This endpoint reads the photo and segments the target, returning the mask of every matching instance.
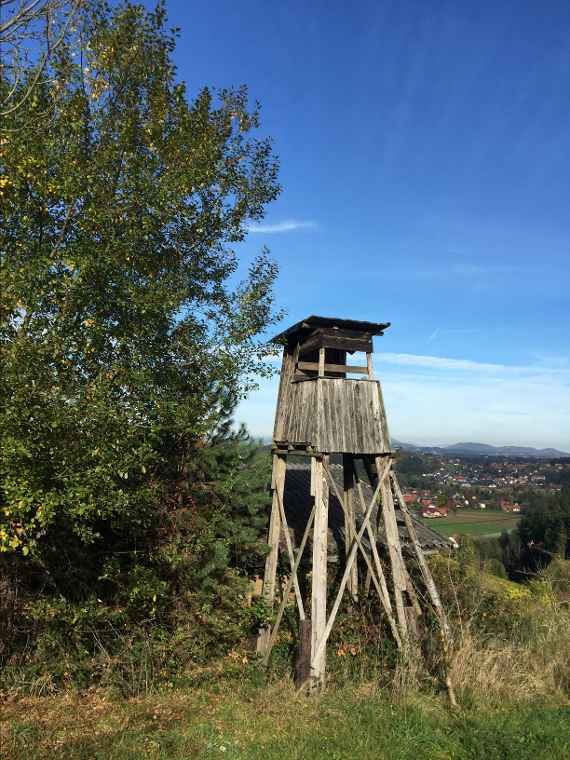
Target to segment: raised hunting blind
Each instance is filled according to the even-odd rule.
[[[419,620],[423,613],[420,599],[428,598],[441,628],[445,653],[450,648],[449,626],[418,536],[417,526],[408,511],[393,468],[393,456],[380,383],[373,375],[373,336],[382,336],[390,324],[311,316],[277,335],[273,340],[284,347],[273,438],[272,502],[263,590],[264,599],[272,609],[279,590],[281,597],[274,624],[260,631],[257,644],[258,653],[268,662],[291,591],[295,598],[299,616],[299,646],[296,683],[319,689],[324,680],[327,642],[345,592],[354,600],[372,590],[377,594],[397,645],[408,658],[420,634]],[[294,454],[310,458],[309,498],[312,504],[301,534],[290,531],[291,506],[285,503],[288,458]],[[339,582],[328,584],[329,501],[333,499],[340,506],[344,520],[342,535],[344,569]],[[283,589],[276,586],[279,551],[287,554],[291,571]],[[310,604],[302,592],[301,571],[310,577]],[[421,578],[421,593],[416,592],[412,576]],[[342,462],[342,473],[339,478],[339,466],[331,464],[331,455]],[[411,560],[415,566],[413,575],[407,567]]]

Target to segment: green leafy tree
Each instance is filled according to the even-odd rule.
[[[545,560],[548,556],[557,555],[564,559],[569,555],[570,551],[568,539],[570,532],[570,489],[564,487],[559,494],[547,496],[541,495],[531,498],[528,506],[522,515],[518,530],[521,540],[527,547],[537,545],[545,554]]]
[[[237,279],[238,260],[231,246],[243,240],[247,223],[262,218],[266,204],[278,196],[277,163],[269,140],[258,137],[259,108],[249,109],[246,89],[200,92],[191,99],[171,60],[177,33],[168,30],[163,4],[152,12],[137,4],[89,2],[79,11],[80,50],[60,44],[49,63],[49,73],[20,107],[7,117],[1,151],[3,224],[0,239],[2,291],[0,338],[2,372],[0,394],[0,550],[33,556],[56,582],[57,567],[75,568],[79,579],[85,546],[144,546],[156,526],[161,506],[187,477],[189,463],[224,419],[228,399],[234,402],[250,388],[256,373],[265,371],[266,348],[258,336],[274,319],[272,290],[276,269],[265,253],[253,260],[243,281]],[[49,112],[47,129],[29,127]],[[70,588],[75,575],[64,574]]]

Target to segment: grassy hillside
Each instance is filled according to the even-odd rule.
[[[535,760],[566,757],[570,741],[570,708],[567,704],[541,703],[526,705],[508,705],[494,709],[473,701],[454,714],[443,698],[412,695],[396,700],[368,685],[332,690],[317,699],[296,697],[290,682],[280,682],[267,688],[222,681],[218,686],[200,690],[177,690],[127,702],[114,702],[97,693],[85,698],[71,697],[32,699],[4,706],[0,758],[104,758],[110,760],[137,758],[212,758],[253,759],[358,758],[374,760],[499,759]]]
[[[329,683],[321,697],[296,695],[290,678],[295,651],[295,626],[283,629],[267,676],[252,656],[251,642],[245,640],[222,656],[169,671],[136,651],[129,649],[130,655],[101,652],[96,667],[122,674],[120,679],[107,679],[106,689],[92,681],[81,688],[71,675],[72,659],[56,659],[63,678],[56,677],[46,659],[5,670],[6,689],[0,693],[0,759],[13,760],[52,758],[119,760],[146,758],[185,758],[283,759],[357,758],[380,760],[536,760],[567,757],[570,744],[570,614],[565,595],[570,569],[568,561],[555,560],[552,572],[523,585],[483,572],[469,541],[453,557],[435,556],[429,560],[454,631],[454,644],[446,666],[456,691],[460,708],[452,711],[442,684],[443,667],[439,637],[427,619],[422,657],[411,657],[405,668],[387,635],[366,606],[343,609],[330,640],[328,659]],[[182,659],[189,643],[183,639],[176,656]]]

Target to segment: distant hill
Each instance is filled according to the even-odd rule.
[[[519,457],[552,458],[568,457],[570,454],[553,448],[538,449],[530,446],[517,446],[513,445],[499,446],[473,442],[463,442],[446,446],[420,446],[398,441],[393,438],[392,442],[394,446],[400,447],[405,450],[446,455],[479,456],[498,456]]]

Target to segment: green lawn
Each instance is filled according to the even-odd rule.
[[[516,528],[520,519],[520,515],[510,515],[495,511],[488,511],[468,509],[461,509],[445,518],[421,518],[423,522],[444,536],[459,535],[467,535],[486,536],[499,535],[504,530],[510,531]]]
[[[570,744],[570,708],[563,704],[502,705],[493,709],[470,701],[454,714],[443,697],[416,695],[395,702],[372,685],[332,690],[319,698],[298,697],[289,684],[253,688],[221,682],[217,688],[178,690],[138,699],[113,701],[102,695],[29,698],[4,704],[0,721],[0,757],[12,760],[32,760],[43,758],[134,760],[140,758],[263,760],[349,759],[384,760],[550,760],[567,757]]]

